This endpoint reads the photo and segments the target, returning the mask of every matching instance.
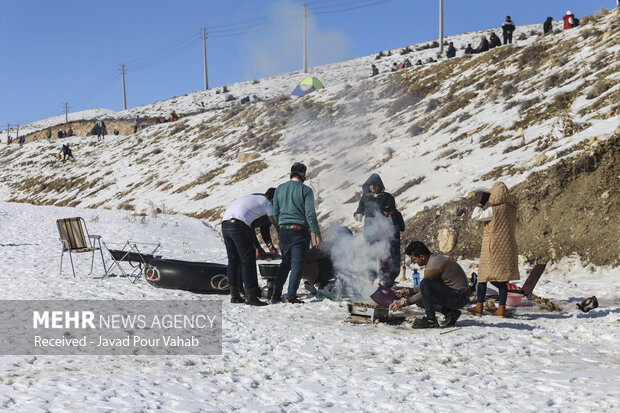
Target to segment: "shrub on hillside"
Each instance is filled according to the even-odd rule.
[[[408,93],[393,101],[393,102],[390,106],[386,112],[386,116],[390,117],[397,113],[402,111],[419,102],[420,99],[413,95]]]
[[[517,40],[523,40],[527,39],[527,35],[525,33],[521,33],[517,38]]]
[[[438,99],[431,98],[427,100],[426,105],[425,112],[428,113],[434,110],[438,107],[439,107],[440,103]]]
[[[225,100],[226,102],[235,101],[237,99],[234,95],[230,94],[226,96]]]
[[[581,31],[581,36],[583,39],[587,39],[593,37],[597,37],[601,35],[602,33],[601,31],[595,28],[586,28]]]
[[[501,93],[504,98],[509,99],[518,93],[518,88],[514,86],[511,82],[507,82],[502,85],[501,89]]]
[[[596,98],[607,91],[611,86],[612,85],[601,80],[599,80],[591,87],[586,97],[586,99],[592,99]]]
[[[400,54],[403,55],[413,52],[413,50],[408,46],[406,47],[402,49],[401,48]]]
[[[417,124],[413,124],[407,131],[410,136],[413,137],[417,136],[423,133],[424,132],[424,128],[420,126],[420,125],[416,123]]]
[[[538,64],[544,60],[548,53],[545,46],[539,44],[533,45],[524,49],[517,59],[519,67],[522,68],[530,64],[534,65]]]
[[[381,50],[377,55],[376,54],[375,60],[378,60],[385,56]]]

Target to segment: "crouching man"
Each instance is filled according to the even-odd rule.
[[[393,311],[412,304],[417,304],[425,308],[425,317],[415,322],[412,328],[435,328],[439,327],[435,314],[436,310],[441,312],[445,318],[442,326],[454,326],[461,313],[458,309],[467,304],[470,291],[468,280],[464,271],[458,263],[447,256],[436,254],[432,254],[425,244],[419,241],[413,241],[406,247],[405,252],[416,265],[425,266],[424,277],[419,286],[411,289],[405,289],[397,291],[397,297],[407,300],[392,303],[389,308]]]

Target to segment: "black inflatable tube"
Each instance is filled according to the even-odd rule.
[[[195,292],[210,293],[229,294],[229,286],[227,278],[227,266],[223,264],[198,262],[192,262],[168,259],[156,259],[151,261],[145,266],[144,273],[145,278],[149,284],[159,288],[178,289]]]

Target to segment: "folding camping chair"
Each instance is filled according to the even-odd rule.
[[[527,278],[522,287],[510,288],[515,285],[510,283],[508,285],[508,292],[513,293],[521,294],[527,297],[533,292],[534,288],[539,280],[547,264],[536,264]]]
[[[508,287],[508,292],[511,293],[520,294],[527,298],[532,298],[531,295],[545,268],[547,264],[537,264],[531,271],[528,277],[524,283],[522,287],[520,287],[515,284],[511,283],[507,283]],[[487,293],[486,297],[498,299],[499,295],[495,292]]]
[[[77,253],[92,252],[91,265],[91,269],[89,275],[93,272],[95,250],[100,250],[104,271],[107,271],[101,248],[101,236],[97,235],[89,235],[83,218],[79,217],[72,218],[58,219],[57,224],[62,245],[60,268],[60,276],[62,273],[62,264],[65,251],[69,253],[74,278],[76,276],[72,259],[72,252]]]
[[[161,256],[154,256],[155,252],[160,248],[160,243],[145,243],[132,241],[128,241],[119,249],[110,249],[108,245],[104,242],[103,244],[110,254],[112,258],[112,264],[102,278],[112,276],[112,271],[114,267],[118,268],[122,275],[126,277],[134,284],[141,276],[143,267],[155,258],[161,258]],[[121,264],[123,262],[127,262],[131,268],[126,271]],[[142,253],[139,248],[152,250],[148,253]]]

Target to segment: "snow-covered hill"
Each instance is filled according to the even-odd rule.
[[[488,186],[500,176],[510,187],[524,180],[531,172],[549,167],[558,160],[584,148],[594,139],[603,140],[614,134],[619,125],[619,43],[617,37],[618,11],[578,28],[544,37],[520,29],[528,39],[472,57],[462,57],[371,78],[362,75],[375,60],[373,56],[313,69],[312,74],[324,79],[327,88],[298,99],[285,94],[301,75],[297,73],[229,86],[230,91],[238,97],[252,94],[259,88],[279,96],[257,103],[209,111],[172,123],[150,127],[130,136],[109,136],[102,143],[91,137],[73,137],[65,140],[73,149],[77,161],[61,163],[56,158],[60,143],[43,141],[4,147],[0,153],[6,173],[0,184],[1,199],[45,204],[132,209],[140,212],[155,208],[195,215],[216,223],[225,206],[241,194],[263,190],[286,179],[291,164],[298,159],[309,164],[310,183],[318,194],[321,219],[338,221],[353,226],[351,201],[368,175],[376,171],[383,177],[387,190],[396,194],[398,206],[407,216]],[[455,37],[456,44],[471,43],[478,33]],[[405,56],[411,59],[436,52],[427,50]],[[145,114],[151,109],[144,107],[138,113]],[[174,108],[175,99],[164,104]]]
[[[618,10],[601,18],[583,19],[582,27],[544,37],[531,33],[540,26],[519,27],[515,44],[471,57],[462,57],[462,45],[476,44],[481,32],[451,37],[459,49],[458,58],[390,73],[391,62],[408,58],[413,61],[435,55],[437,49],[424,49],[400,56],[401,47],[379,60],[374,55],[311,69],[327,88],[301,98],[290,98],[290,92],[305,75],[297,72],[227,86],[229,94],[218,90],[198,92],[121,112],[96,111],[72,115],[70,122],[103,117],[131,122],[132,118],[162,116],[173,110],[196,114],[172,123],[148,127],[131,136],[108,136],[102,141],[83,136],[0,146],[3,173],[0,177],[0,275],[5,299],[68,300],[72,299],[217,301],[221,296],[157,289],[141,280],[134,284],[119,276],[103,280],[87,278],[89,254],[75,256],[78,278],[58,273],[60,249],[55,219],[82,215],[91,234],[99,234],[106,243],[130,241],[161,242],[160,254],[172,259],[226,262],[225,250],[215,229],[221,213],[236,197],[285,182],[293,161],[307,162],[322,226],[337,221],[359,230],[352,218],[360,185],[371,173],[378,172],[410,224],[419,211],[435,216],[435,225],[450,225],[456,200],[501,178],[511,187],[556,169],[581,173],[567,158],[579,158],[593,171],[591,164],[610,160],[599,153],[620,134]],[[540,411],[615,412],[620,408],[618,355],[620,295],[617,285],[620,267],[595,266],[572,254],[549,263],[534,292],[558,306],[553,311],[531,305],[517,308],[515,318],[461,316],[458,330],[413,331],[405,324],[354,325],[342,322],[348,314],[344,304],[308,296],[304,306],[280,304],[259,308],[223,303],[223,354],[219,356],[0,356],[0,408],[18,411],[321,411]],[[611,166],[574,186],[557,186],[577,190],[605,175],[607,188],[591,200],[602,207],[568,211],[575,214],[609,214],[599,224],[614,220],[619,189]],[[585,315],[574,306],[591,295],[597,295],[601,306]],[[19,128],[32,133],[64,122],[64,116]],[[70,145],[77,159],[63,163],[56,158],[62,142]],[[596,243],[597,226],[584,226],[584,234]],[[255,95],[262,100],[239,106],[235,99]],[[475,269],[477,260],[458,260],[468,273]],[[397,315],[422,316],[421,309],[409,307]],[[377,63],[382,73],[369,79],[371,63]],[[531,221],[548,227],[550,214]],[[521,260],[522,278],[532,266]],[[537,197],[555,182],[546,181]],[[95,274],[103,273],[96,260]],[[524,205],[542,205],[529,199]]]
[[[461,316],[458,331],[444,329],[428,331],[413,330],[407,325],[355,325],[342,322],[349,315],[344,304],[310,297],[304,306],[280,304],[259,308],[223,302],[223,355],[215,356],[0,356],[0,408],[21,412],[48,411],[106,411],[127,412],[156,410],[180,412],[224,411],[319,411],[323,412],[362,411],[453,411],[456,407],[470,411],[583,411],[614,412],[620,407],[617,353],[620,295],[616,286],[620,268],[593,267],[572,256],[548,267],[534,292],[551,300],[559,309],[552,312],[531,306],[518,308],[516,318]],[[218,235],[199,220],[177,215],[160,214],[154,217],[137,217],[126,211],[90,210],[0,202],[0,226],[4,238],[0,244],[0,278],[5,299],[73,300],[78,299],[133,300],[218,300],[222,297],[154,288],[140,279],[135,285],[120,277],[98,280],[87,277],[90,261],[87,253],[74,257],[79,277],[73,278],[67,261],[63,276],[58,276],[60,246],[54,220],[75,215],[84,217],[90,233],[102,235],[104,242],[132,240],[163,243],[159,252],[168,258],[225,262],[225,251]],[[590,295],[597,295],[601,307],[584,315],[574,305]],[[410,307],[401,315],[421,317],[421,309]],[[101,263],[96,261],[95,274],[102,274]],[[459,261],[468,270],[469,261]],[[521,267],[523,275],[529,267]]]

